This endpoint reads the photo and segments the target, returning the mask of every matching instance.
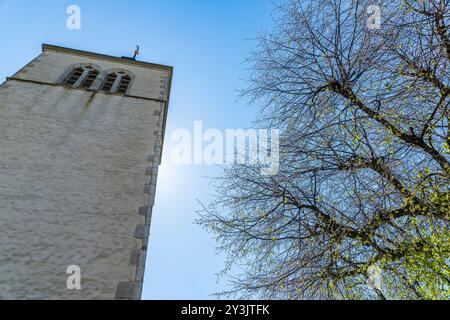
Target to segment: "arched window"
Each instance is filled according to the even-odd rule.
[[[84,65],[83,63],[78,65],[72,66],[71,70],[69,70],[67,75],[62,82],[63,84],[71,86],[85,88],[90,90],[92,86],[100,73],[99,69],[89,64]]]
[[[60,79],[58,83],[77,88],[81,88],[100,91],[108,93],[126,95],[135,77],[135,75],[128,71],[123,69],[111,69],[107,71],[102,71],[99,66],[94,65],[90,63],[84,63],[71,66]]]
[[[129,88],[134,77],[135,76],[127,71],[120,69],[116,69],[110,71],[106,73],[105,79],[100,87],[100,91],[111,93],[120,94],[126,94]]]
[[[117,93],[121,94],[125,94],[127,91],[131,81],[131,77],[127,75],[123,75],[125,76],[122,76],[118,89]]]
[[[89,89],[90,88],[97,77],[99,73],[99,71],[94,69],[91,69],[88,73],[87,75],[82,82],[80,86],[83,88]]]
[[[64,82],[64,84],[72,86],[75,85],[75,84],[83,74],[84,72],[83,68],[79,67],[72,70],[72,71],[67,77]]]
[[[107,75],[105,81],[104,81],[100,90],[106,92],[110,92],[117,78],[117,74],[115,73],[111,73]]]

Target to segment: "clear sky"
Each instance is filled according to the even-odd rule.
[[[199,208],[197,199],[207,203],[212,191],[208,177],[221,173],[218,167],[178,165],[172,163],[170,155],[174,144],[171,140],[171,133],[178,128],[193,130],[194,121],[201,120],[206,128],[232,129],[249,127],[255,112],[255,107],[248,107],[245,100],[237,99],[236,91],[243,86],[242,79],[246,76],[244,63],[253,44],[252,40],[261,30],[271,28],[274,3],[268,0],[152,0],[131,1],[43,0],[38,1],[20,0],[0,0],[0,82],[13,74],[41,52],[41,44],[46,43],[118,56],[131,55],[137,43],[141,46],[140,60],[174,66],[175,69],[163,160],[160,172],[152,225],[143,299],[212,299],[212,294],[223,289],[226,281],[217,282],[216,274],[223,267],[223,257],[214,252],[215,243],[208,234],[192,223]],[[81,9],[81,30],[70,30],[66,28],[66,10],[69,5],[78,5]]]

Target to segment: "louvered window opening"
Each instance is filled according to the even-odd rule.
[[[124,94],[126,93],[131,81],[131,78],[128,76],[123,76],[122,78],[117,92],[120,94]]]
[[[84,71],[82,68],[76,68],[76,70],[75,68],[67,79],[66,78],[65,84],[68,85],[72,86],[75,85],[75,84],[82,75]]]
[[[110,92],[113,86],[116,79],[117,79],[117,75],[115,74],[109,74],[106,79],[101,89],[101,91],[108,92]]]
[[[70,86],[75,86],[86,89],[97,90],[110,93],[125,95],[130,87],[133,78],[125,72],[122,71],[118,72],[111,72],[105,76],[101,76],[102,79],[97,79],[100,75],[100,71],[90,66],[84,66],[82,67],[77,67],[73,69],[63,82],[63,84]],[[101,86],[96,85],[97,81],[101,82]]]
[[[97,70],[92,70],[94,71],[90,71],[88,76],[86,78],[81,85],[82,89],[83,88],[89,89],[90,88],[97,77],[99,73]]]

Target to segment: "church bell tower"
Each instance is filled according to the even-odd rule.
[[[140,299],[142,290],[151,219],[166,124],[173,67],[138,61],[132,58],[122,58],[43,44],[43,52],[0,86],[0,299]]]

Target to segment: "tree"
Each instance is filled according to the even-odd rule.
[[[242,94],[262,106],[256,126],[282,129],[280,147],[280,170],[276,176],[262,176],[259,168],[251,165],[235,165],[225,169],[223,176],[216,180],[217,198],[202,211],[198,222],[217,237],[218,249],[226,252],[228,257],[224,273],[230,275],[233,287],[227,295],[277,299],[407,299],[450,298],[450,231],[449,227],[450,215],[450,78],[450,1],[439,0],[423,1],[394,0],[373,6],[374,0],[342,0],[300,1],[288,0],[279,5],[275,29],[262,34],[251,57],[248,86]],[[380,285],[374,285],[372,280],[374,267],[380,275]],[[378,9],[381,14],[381,28],[373,27]]]

